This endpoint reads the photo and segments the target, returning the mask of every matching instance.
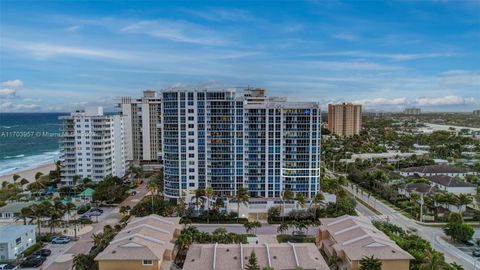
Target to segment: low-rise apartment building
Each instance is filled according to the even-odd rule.
[[[22,253],[24,251],[31,246],[36,243],[36,238],[35,225],[20,225],[13,224],[1,227],[0,228],[0,261],[8,261],[17,259]]]
[[[174,251],[174,241],[180,234],[179,218],[169,218],[156,215],[145,216],[147,217],[136,218],[128,222],[127,226],[119,232],[106,249],[97,255],[95,259],[99,264],[99,270],[149,270],[170,269],[175,256]]]
[[[338,269],[347,270],[356,270],[360,269],[360,262],[362,258],[372,256],[382,261],[382,270],[409,270],[410,260],[415,258],[402,249],[386,235],[371,224],[369,220],[365,218],[345,215],[337,218],[328,218],[320,219],[321,224],[316,241],[320,249],[325,253],[327,257],[337,256],[341,259],[338,265]]]
[[[244,270],[253,251],[254,250],[260,270],[269,267],[279,270],[284,269],[299,269],[326,270],[330,269],[314,243],[291,243],[269,244],[265,243],[263,244],[195,244],[190,247],[186,257],[183,269],[188,270],[212,269],[215,270]]]

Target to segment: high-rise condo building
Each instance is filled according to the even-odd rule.
[[[177,198],[181,192],[212,187],[218,195],[233,196],[239,187],[246,187],[252,197],[279,197],[286,188],[298,193],[302,193],[307,197],[313,197],[320,189],[320,127],[321,121],[319,104],[315,102],[287,102],[286,98],[265,96],[264,89],[246,89],[244,95],[237,95],[235,89],[201,90],[173,89],[162,91],[163,123],[164,195],[169,198]]]
[[[334,134],[342,136],[352,136],[360,133],[361,128],[362,124],[362,106],[349,103],[344,103],[340,104],[328,104],[328,129]]]
[[[59,117],[61,124],[60,153],[60,158],[62,166],[61,173],[61,181],[63,185],[69,185],[76,184],[74,181],[77,175],[80,179],[89,178],[94,181],[101,181],[106,175],[124,176],[126,168],[123,120],[122,116],[118,115],[104,115],[102,106],[75,111],[68,116],[63,116]]]
[[[405,108],[404,110],[404,114],[411,115],[420,115],[421,113],[421,109],[419,108]]]
[[[117,105],[121,110],[122,115],[125,117],[125,138],[127,146],[127,160],[132,161],[146,163],[160,163],[162,159],[162,144],[161,121],[161,98],[157,95],[155,91],[148,90],[143,92],[143,97],[139,98],[126,97],[122,97],[117,100]]]
[[[480,109],[478,110],[473,110],[473,115],[478,116],[480,116]]]

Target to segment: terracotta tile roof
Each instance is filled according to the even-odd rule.
[[[136,218],[130,221],[125,228],[120,231],[110,243],[108,247],[94,258],[96,261],[105,260],[162,260],[166,250],[173,251],[174,247],[173,238],[174,238],[175,230],[180,228],[179,223],[179,218],[168,218],[155,215],[145,216],[147,217]]]
[[[186,257],[183,269],[188,270],[208,269],[221,270],[240,270],[244,269],[253,250],[255,251],[260,269],[267,266],[270,266],[277,270],[288,269],[293,269],[298,266],[304,269],[329,270],[329,268],[316,246],[312,243],[293,244],[289,243],[282,243],[280,244],[263,244],[249,245],[231,244],[195,244],[190,247]]]
[[[373,226],[369,220],[365,218],[350,216],[345,215],[337,218],[330,218],[320,219],[321,224],[320,229],[322,231],[327,230],[333,241],[334,242],[326,241],[323,244],[332,246],[339,254],[343,252],[350,260],[360,260],[366,256],[373,256],[382,260],[410,260],[415,258],[403,250],[393,241],[388,238],[389,237]]]

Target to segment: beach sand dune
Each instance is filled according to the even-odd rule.
[[[51,163],[52,164],[46,164],[35,168],[17,172],[8,175],[0,176],[0,183],[2,183],[5,181],[10,182],[8,183],[13,183],[13,175],[15,174],[20,175],[20,179],[24,178],[28,180],[31,183],[35,181],[35,175],[37,172],[41,172],[44,174],[48,174],[51,170],[55,170],[55,164]]]

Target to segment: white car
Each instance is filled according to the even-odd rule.
[[[0,264],[0,270],[17,270],[18,268],[18,267],[11,264]]]

